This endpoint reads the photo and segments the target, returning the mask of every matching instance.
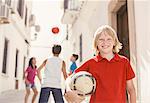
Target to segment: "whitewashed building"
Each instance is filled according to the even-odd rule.
[[[150,11],[150,1],[148,0],[78,0],[64,0],[64,14],[62,17],[62,23],[68,25],[68,29],[67,36],[69,38],[64,41],[64,45],[67,45],[66,49],[64,54],[70,54],[74,52],[78,53],[80,57],[79,60],[79,64],[83,62],[94,55],[93,46],[93,35],[96,29],[100,26],[106,24],[111,25],[117,32],[119,39],[123,44],[123,48],[120,52],[120,54],[127,56],[130,60],[136,74],[135,83],[135,84],[137,91],[137,97],[138,103],[150,103],[150,69],[149,64],[150,66],[150,39],[149,41],[150,35],[150,28],[149,30],[150,24]],[[70,53],[67,53],[69,49]]]
[[[31,12],[32,2],[28,0],[0,0],[0,92],[6,91],[12,89],[21,89],[25,87],[23,81],[23,72],[27,64],[29,52],[31,34],[30,36],[30,29],[33,25],[34,26],[35,19],[34,15],[31,15]]]

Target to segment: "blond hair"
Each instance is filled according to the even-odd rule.
[[[96,31],[94,35],[94,47],[96,51],[96,54],[100,53],[99,52],[98,47],[98,43],[97,45],[98,41],[98,40],[100,36],[102,33],[106,33],[112,37],[115,43],[114,44],[113,51],[114,53],[118,53],[120,50],[121,48],[122,50],[122,43],[119,42],[117,35],[114,29],[111,27],[107,25],[102,25],[104,26],[99,27]]]

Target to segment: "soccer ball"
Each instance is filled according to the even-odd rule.
[[[95,92],[96,86],[96,81],[94,77],[89,72],[83,71],[81,71],[77,73],[71,77],[71,80],[69,85],[72,91],[73,90],[80,92],[77,94],[79,95],[86,96],[91,95]]]

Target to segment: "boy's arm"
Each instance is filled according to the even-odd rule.
[[[40,72],[45,65],[46,65],[47,59],[39,66],[39,67],[37,71],[37,77],[38,77],[40,81],[40,83],[42,79],[41,74]]]
[[[132,78],[131,80],[127,80],[126,84],[127,82],[127,90],[129,94],[129,98],[130,96],[129,100],[130,102],[128,103],[136,103],[136,94],[135,89]]]
[[[67,75],[66,69],[66,65],[64,61],[63,60],[62,66],[62,70],[65,81],[68,76]]]

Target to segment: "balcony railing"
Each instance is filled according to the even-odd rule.
[[[0,4],[0,24],[6,24],[10,23],[9,16],[10,15],[10,11],[9,7],[5,4]]]
[[[64,0],[64,13],[62,19],[62,23],[67,24],[71,24],[76,20],[77,16],[78,15],[81,8],[84,2],[85,1],[73,0]]]
[[[75,10],[76,12],[79,8],[79,1],[77,0],[64,0],[64,9]]]

